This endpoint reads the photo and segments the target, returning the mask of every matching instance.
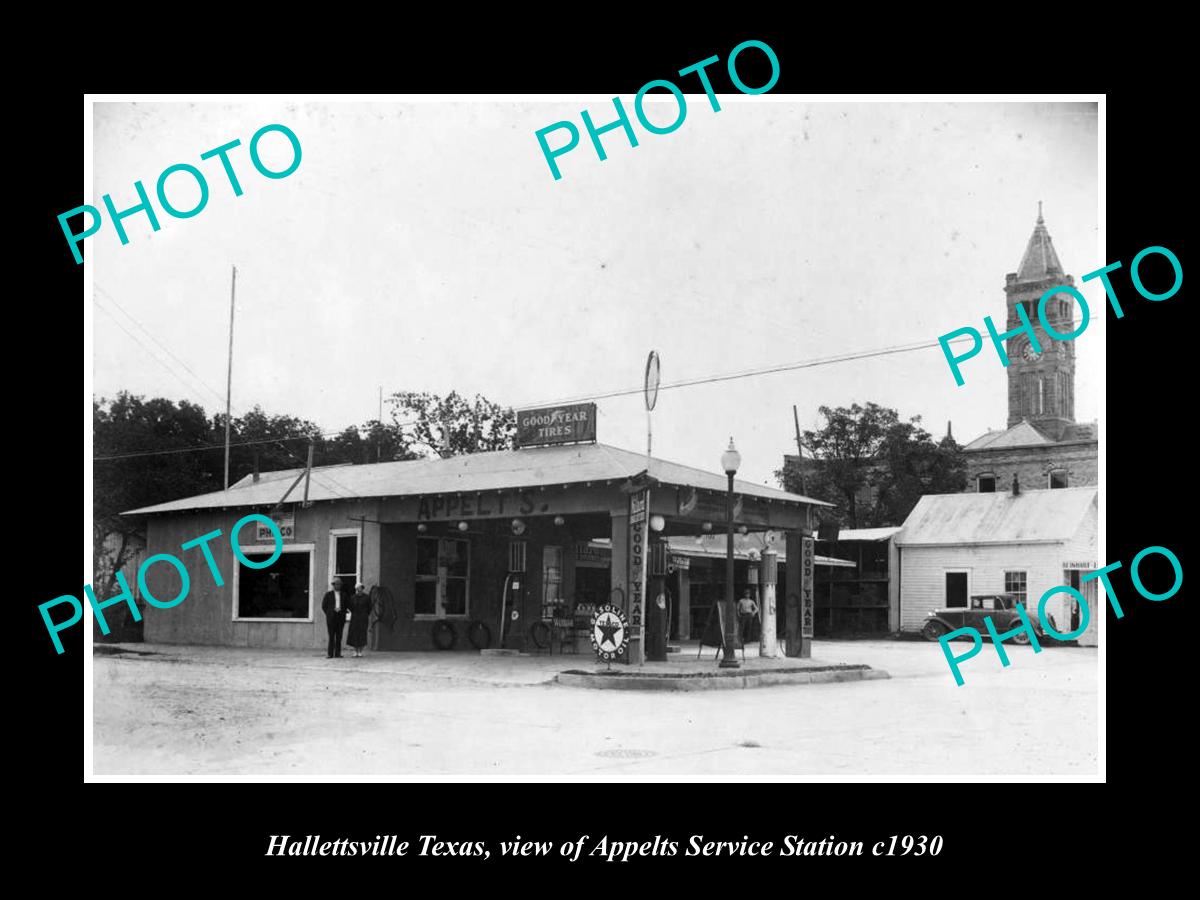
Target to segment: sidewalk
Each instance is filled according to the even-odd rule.
[[[560,683],[590,687],[618,685],[597,683],[599,678],[620,679],[622,687],[647,687],[643,677],[662,680],[726,678],[749,675],[759,678],[769,673],[774,677],[769,683],[779,683],[780,676],[804,673],[806,677],[788,680],[791,684],[812,682],[815,672],[843,673],[820,680],[845,680],[863,677],[864,670],[874,673],[866,677],[888,677],[858,660],[851,662],[832,657],[803,659],[759,657],[757,645],[746,648],[745,660],[740,669],[719,669],[716,648],[705,647],[698,660],[696,642],[683,642],[680,653],[669,654],[668,662],[648,662],[641,666],[599,663],[592,652],[503,656],[482,655],[475,651],[368,652],[361,658],[327,659],[320,649],[300,650],[128,643],[95,645],[94,656],[150,663],[186,663],[234,668],[300,670],[444,680],[452,682],[500,687]],[[564,673],[575,673],[565,678],[557,677]]]

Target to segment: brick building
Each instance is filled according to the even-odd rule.
[[[1065,275],[1044,222],[1039,204],[1038,218],[1017,272],[1006,275],[1007,332],[1022,326],[1017,308],[1022,308],[1032,326],[1039,350],[1024,332],[1008,339],[1008,422],[1005,430],[990,431],[964,446],[968,463],[966,491],[983,493],[1010,490],[1014,476],[1023,489],[1030,490],[1097,485],[1098,477],[1098,440],[1096,423],[1076,423],[1074,409],[1075,342],[1052,340],[1038,319],[1038,301],[1047,290],[1060,285],[1074,286],[1073,276]],[[1070,333],[1075,329],[1073,299],[1067,294],[1059,294],[1046,301],[1046,318],[1057,333]]]

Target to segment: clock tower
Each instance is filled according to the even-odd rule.
[[[1064,285],[1074,286],[1074,279],[1064,273],[1045,225],[1039,201],[1038,219],[1017,271],[1006,276],[1007,314],[1006,331],[1022,326],[1016,307],[1023,307],[1037,337],[1041,352],[1035,351],[1025,332],[1008,339],[1006,349],[1008,357],[1008,424],[1010,428],[1025,419],[1052,440],[1058,441],[1074,421],[1074,341],[1056,341],[1047,334],[1038,317],[1038,305],[1043,293],[1054,287]],[[1066,334],[1074,330],[1074,299],[1068,294],[1057,294],[1047,300],[1044,316],[1055,331]]]

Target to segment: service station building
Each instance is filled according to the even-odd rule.
[[[587,621],[597,604],[612,603],[625,609],[633,633],[647,635],[631,643],[628,661],[637,662],[671,638],[686,638],[694,631],[667,539],[726,532],[727,477],[594,442],[532,447],[441,458],[277,471],[244,478],[227,489],[127,512],[146,518],[147,554],[173,554],[187,566],[191,587],[185,601],[169,609],[145,608],[144,633],[146,642],[324,650],[328,639],[320,601],[336,576],[350,592],[361,581],[376,597],[369,647],[381,651],[490,648],[536,649],[547,635],[588,654]],[[798,655],[801,636],[812,637],[813,508],[831,504],[735,479],[733,518],[739,533],[782,533],[787,552],[779,573],[779,614],[786,624],[789,655]],[[271,519],[282,536],[282,553],[271,565],[257,570],[237,563],[230,542],[232,526],[251,512]],[[244,525],[237,540],[248,561],[266,562],[277,550],[275,535],[264,520]],[[145,587],[158,599],[179,594],[180,577],[171,565],[149,567]],[[181,550],[181,545],[218,529],[222,536],[208,543],[224,583],[219,586],[199,548]],[[673,598],[665,608],[656,602],[662,594]]]

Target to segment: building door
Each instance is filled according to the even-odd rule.
[[[968,588],[968,573],[964,571],[946,571],[945,576],[945,608],[967,608]]]
[[[1079,604],[1072,599],[1069,603],[1070,611],[1070,628],[1066,630],[1073,633],[1079,626],[1082,619]],[[1081,572],[1078,570],[1069,570],[1064,573],[1066,583],[1076,591],[1080,591],[1081,586],[1080,581]]]
[[[1098,614],[1096,606],[1097,590],[1097,579],[1083,581],[1082,576],[1090,569],[1073,568],[1063,570],[1063,583],[1077,591],[1082,595],[1088,608],[1088,619],[1087,628],[1076,639],[1081,646],[1098,646],[1098,615],[1104,614],[1102,609]],[[1068,595],[1060,595],[1064,608],[1064,619],[1069,617],[1070,629],[1058,629],[1073,632],[1078,629],[1083,619],[1083,614],[1075,598]]]

